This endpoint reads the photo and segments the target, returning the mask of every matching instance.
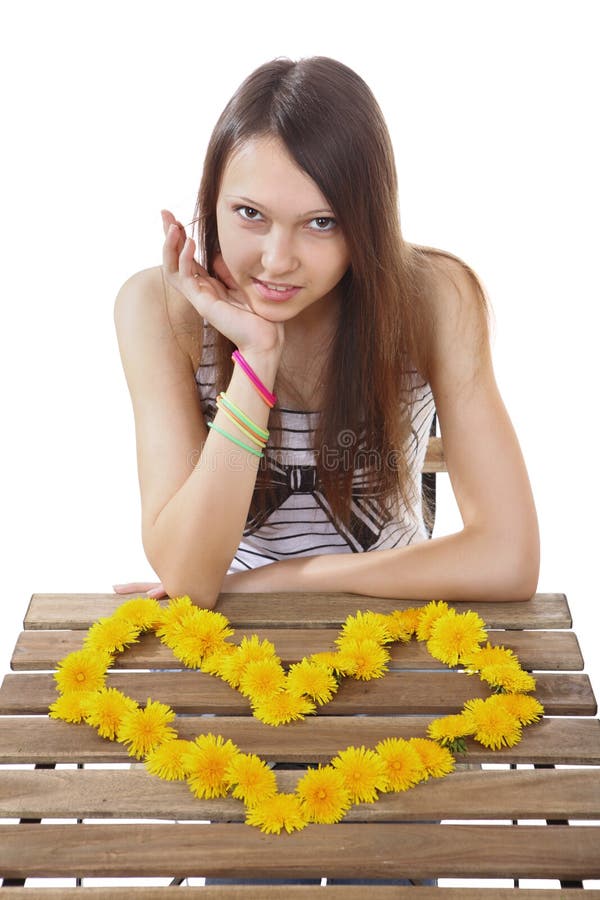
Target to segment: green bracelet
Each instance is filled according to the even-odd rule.
[[[264,454],[256,450],[235,437],[217,426],[212,422],[207,422],[208,428],[212,428],[242,448],[248,451],[259,458],[263,458]]]
[[[265,441],[267,441],[269,437],[269,431],[263,429],[250,420],[233,402],[229,400],[222,391],[217,398],[217,403],[220,401],[232,412],[236,414],[251,430]]]

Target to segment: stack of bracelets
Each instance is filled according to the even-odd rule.
[[[242,432],[256,447],[251,446],[218,426],[209,421],[208,426],[255,456],[263,458],[263,451],[269,437],[269,432],[257,425],[221,392],[217,398],[217,406]],[[239,351],[235,350],[231,357],[246,374],[254,387],[268,407],[272,408],[278,399],[275,394],[269,391]]]

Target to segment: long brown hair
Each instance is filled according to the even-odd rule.
[[[349,524],[354,472],[360,466],[370,493],[390,510],[400,496],[409,510],[416,510],[405,447],[411,436],[410,408],[416,372],[426,379],[434,324],[430,309],[432,258],[444,252],[405,243],[400,230],[397,176],[391,139],[380,108],[368,85],[348,66],[332,58],[317,56],[296,61],[279,57],[259,67],[244,80],[219,117],[208,145],[195,212],[201,265],[209,270],[218,248],[216,206],[223,173],[230,154],[251,138],[270,136],[280,139],[298,166],[316,183],[332,209],[348,245],[351,263],[341,282],[342,310],[322,379],[324,402],[315,437],[317,476],[337,522]],[[216,345],[217,391],[225,389],[232,375],[232,342],[211,328]],[[260,467],[250,513],[256,524],[270,503],[268,468]],[[473,272],[465,266],[476,282],[485,308],[486,296]],[[271,413],[270,428],[276,428],[279,422],[276,409]]]

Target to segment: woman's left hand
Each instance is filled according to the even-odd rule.
[[[148,596],[158,599],[168,596],[161,582],[136,582],[134,583],[116,584],[112,586],[114,591],[119,594],[138,593],[144,593]]]

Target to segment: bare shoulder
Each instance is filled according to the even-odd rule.
[[[201,352],[202,319],[186,297],[169,285],[163,275],[162,266],[155,266],[135,273],[123,283],[116,297],[114,308],[115,325],[119,334],[129,331],[136,334],[139,341],[157,342],[164,345],[170,343],[178,348],[183,358],[195,371],[199,365]]]
[[[435,380],[445,379],[451,369],[459,378],[461,372],[467,379],[473,377],[481,367],[488,368],[490,359],[490,330],[491,308],[485,288],[480,278],[468,264],[453,254],[433,248],[419,248],[427,284],[427,299],[432,326],[429,360],[430,376]]]

